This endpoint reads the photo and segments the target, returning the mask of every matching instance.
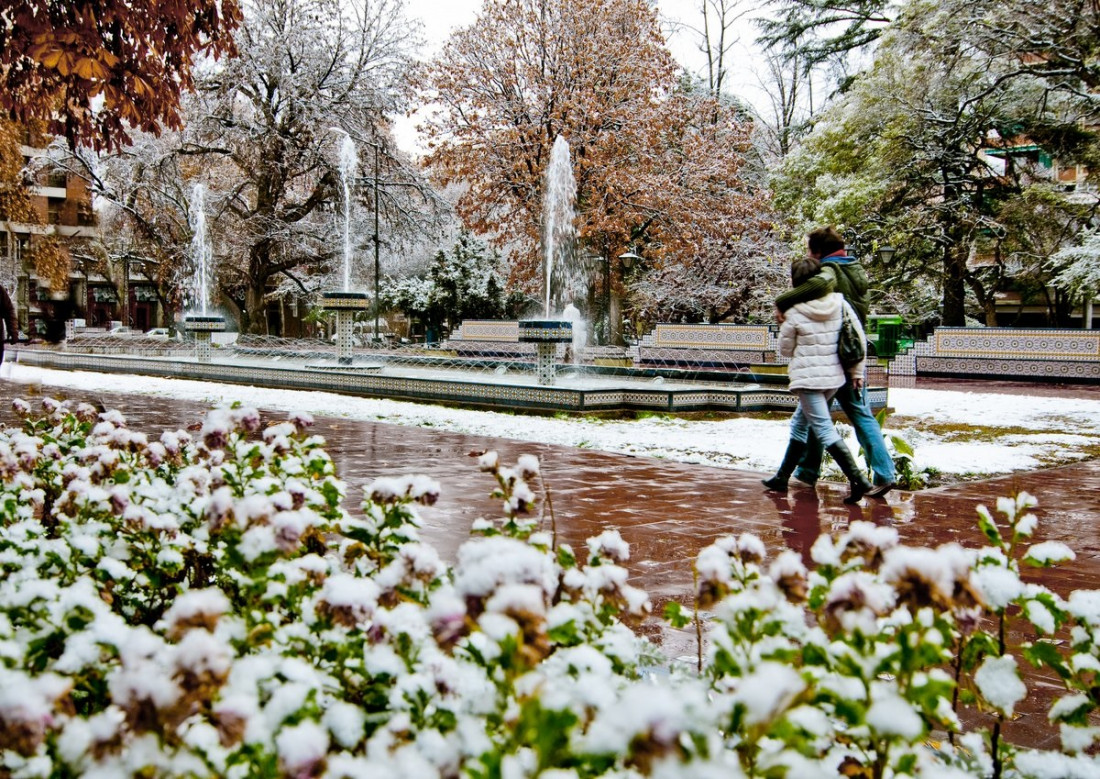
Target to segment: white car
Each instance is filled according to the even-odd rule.
[[[145,337],[148,338],[160,340],[168,340],[170,337],[170,330],[167,328],[154,328],[149,330],[145,333]]]

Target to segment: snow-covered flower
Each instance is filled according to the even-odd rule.
[[[286,775],[295,779],[308,779],[321,773],[330,743],[329,732],[316,722],[305,721],[296,725],[285,728],[276,736],[276,744],[280,763]]]
[[[498,469],[499,459],[497,451],[488,451],[478,456],[478,466],[481,471],[486,472],[494,472]]]
[[[309,428],[314,426],[315,422],[313,415],[305,411],[298,411],[291,412],[288,419],[291,424],[299,434],[303,433]]]
[[[792,602],[799,603],[805,600],[809,590],[808,572],[799,555],[791,550],[784,550],[776,558],[768,569],[768,575],[774,581],[776,585]]]
[[[540,474],[540,464],[537,456],[528,454],[518,456],[516,463],[516,470],[521,479],[528,480],[534,478]]]
[[[586,542],[590,552],[594,558],[603,558],[618,563],[623,563],[629,560],[629,546],[623,540],[617,529],[609,529],[604,531],[598,536],[588,538]]]
[[[327,616],[335,622],[350,628],[362,626],[370,617],[377,606],[380,587],[371,579],[343,574],[335,574],[327,578],[318,596],[318,613]]]
[[[222,617],[230,611],[231,605],[224,593],[219,589],[210,588],[189,591],[177,597],[162,618],[162,624],[169,637],[177,639],[191,629],[197,628],[212,632]]]
[[[895,587],[898,602],[907,603],[913,613],[927,606],[933,606],[940,611],[974,607],[979,601],[978,593],[971,581],[970,572],[974,556],[955,544],[948,544],[934,549],[900,546],[888,548],[884,554],[880,572],[883,581]]]
[[[437,481],[429,477],[420,475],[396,477],[381,477],[376,479],[367,486],[366,493],[372,502],[381,505],[388,505],[407,500],[426,505],[433,505],[439,497],[440,487]]]

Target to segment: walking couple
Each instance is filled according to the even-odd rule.
[[[862,326],[868,313],[868,280],[862,264],[846,254],[843,237],[831,226],[808,233],[808,256],[791,263],[792,289],[776,299],[776,318],[780,323],[779,350],[784,357],[789,357],[789,388],[798,398],[798,406],[790,421],[790,443],[776,475],[762,482],[771,491],[786,492],[791,476],[808,485],[815,485],[820,472],[822,451],[828,451],[850,482],[850,491],[844,503],[857,504],[864,496],[882,498],[894,485],[895,469],[879,425],[868,405],[865,382],[865,360],[844,369],[838,355],[838,341],[846,307],[860,338],[865,338]],[[833,425],[829,407],[834,396],[853,425],[858,440],[874,472],[874,484],[869,482]]]

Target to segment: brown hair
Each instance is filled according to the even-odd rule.
[[[815,229],[808,234],[808,248],[811,253],[819,257],[823,257],[845,248],[845,243],[843,238],[833,226],[829,226]]]
[[[821,267],[821,263],[818,259],[808,256],[793,261],[791,265],[791,274],[792,286],[797,287],[817,273]]]

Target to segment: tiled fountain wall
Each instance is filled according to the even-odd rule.
[[[891,375],[995,379],[1032,380],[1085,383],[1100,383],[1100,331],[1088,330],[991,328],[954,328],[940,327],[932,335],[893,360],[890,365]]]

